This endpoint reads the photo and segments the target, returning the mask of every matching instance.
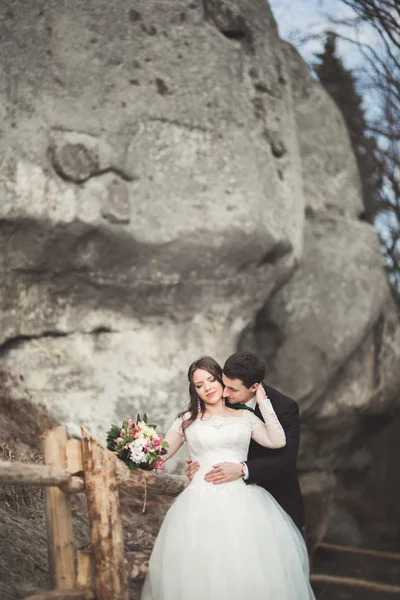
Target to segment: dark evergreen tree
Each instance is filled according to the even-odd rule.
[[[382,174],[377,154],[376,140],[373,136],[367,133],[368,126],[366,121],[362,104],[362,97],[357,91],[357,86],[355,78],[352,72],[344,67],[343,63],[337,52],[337,39],[335,33],[327,31],[323,53],[315,54],[318,61],[313,66],[320,82],[333,99],[341,111],[347,126],[361,177],[365,220],[373,223],[375,217],[380,208],[380,191],[382,184]]]

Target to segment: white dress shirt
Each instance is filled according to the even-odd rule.
[[[245,403],[246,405],[254,410],[256,410],[255,409],[257,405],[256,397],[255,395],[246,403]]]

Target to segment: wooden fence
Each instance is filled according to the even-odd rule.
[[[384,598],[388,593],[392,598],[394,594],[398,599],[400,596],[400,585],[394,585],[380,581],[375,581],[358,577],[352,577],[336,575],[330,575],[322,573],[312,573],[310,578],[312,583],[327,584],[328,586],[357,588],[379,593],[384,594]],[[381,561],[388,563],[399,565],[396,569],[397,579],[400,584],[400,554],[398,553],[379,551],[371,549],[358,548],[321,542],[317,548],[338,553],[344,555],[352,555],[366,559],[373,559],[378,562]]]
[[[61,426],[49,431],[44,440],[44,464],[32,464],[4,461],[0,461],[0,485],[15,485],[45,487],[45,504],[48,535],[48,550],[53,591],[31,596],[28,600],[128,600],[128,573],[137,577],[143,577],[147,569],[147,557],[142,553],[125,553],[124,549],[122,525],[119,507],[118,486],[137,488],[142,485],[137,474],[132,472],[110,452],[99,444],[85,428],[81,427],[81,440],[68,438],[67,427]],[[72,526],[71,495],[81,491],[86,491],[91,543],[91,552],[76,552]],[[187,478],[160,473],[145,484],[158,493],[175,496],[185,488]]]
[[[4,461],[0,461],[0,485],[19,485],[44,487],[50,569],[53,591],[31,596],[25,600],[128,600],[128,574],[134,578],[143,578],[147,572],[148,558],[144,553],[125,553],[119,503],[118,487],[122,486],[135,489],[142,485],[139,474],[130,472],[129,468],[95,440],[85,428],[81,427],[81,439],[68,439],[67,427],[61,426],[49,431],[44,440],[44,464],[32,464]],[[82,491],[86,492],[91,542],[91,552],[76,552],[72,526],[71,495]],[[310,581],[368,589],[400,595],[400,587],[381,583],[313,573]],[[187,485],[186,477],[161,473],[149,479],[146,484],[151,492],[172,496],[178,495]],[[372,554],[387,559],[400,560],[400,555],[387,555],[371,551],[340,547],[341,551]]]

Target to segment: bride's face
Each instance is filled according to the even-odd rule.
[[[197,394],[202,401],[206,404],[212,405],[217,403],[221,400],[223,392],[223,387],[213,375],[207,371],[202,369],[197,369],[193,374],[193,384]]]

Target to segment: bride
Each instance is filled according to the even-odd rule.
[[[256,485],[248,485],[241,479],[216,486],[204,480],[204,476],[215,464],[223,461],[240,462],[246,460],[251,437],[264,447],[279,448],[285,446],[285,434],[261,384],[255,395],[265,423],[249,411],[228,408],[223,401],[222,369],[212,357],[202,357],[191,365],[188,372],[190,400],[188,410],[181,413],[172,425],[165,438],[169,444],[166,461],[186,442],[192,460],[200,462],[200,467],[189,486],[179,495],[165,517],[150,558],[149,569],[142,593],[142,600],[244,600],[247,596],[254,600],[313,600],[314,596],[310,585],[307,550],[302,536],[290,518],[267,491]]]

